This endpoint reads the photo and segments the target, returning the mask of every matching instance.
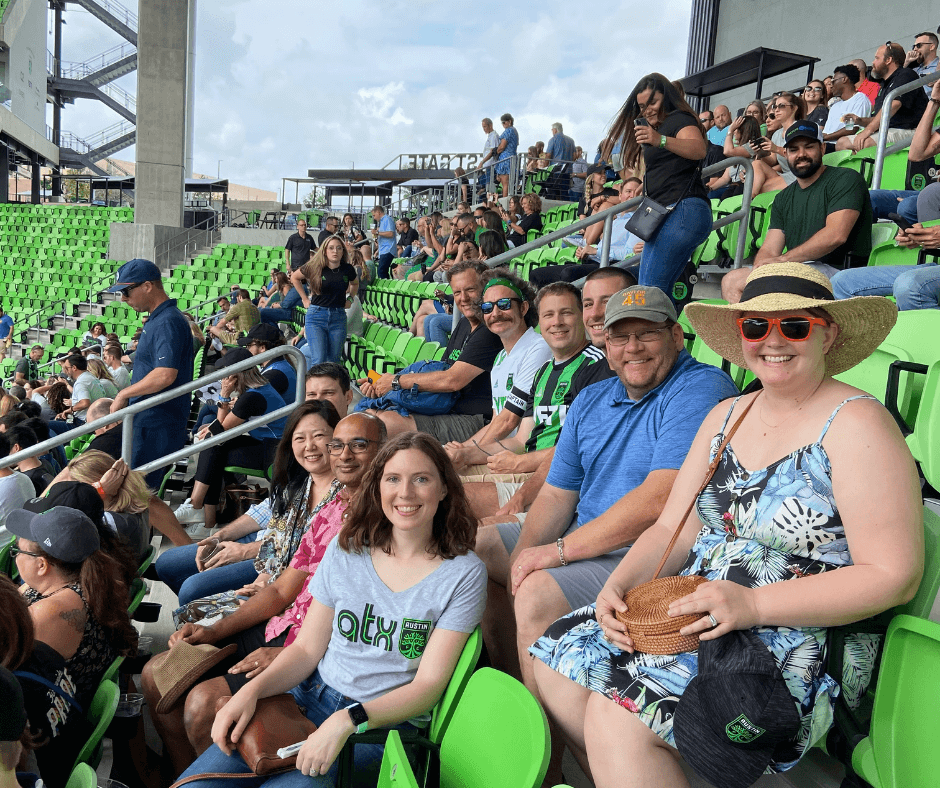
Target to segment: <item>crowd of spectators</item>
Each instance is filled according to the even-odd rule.
[[[186,430],[193,401],[185,394],[135,415],[131,466],[121,461],[122,425],[105,425],[71,462],[55,451],[0,470],[0,546],[11,542],[24,592],[0,577],[0,601],[13,617],[0,636],[1,667],[55,679],[85,704],[113,658],[135,653],[137,638],[126,614],[128,591],[155,528],[174,544],[155,560],[155,574],[178,598],[170,655],[204,645],[230,648],[181,690],[166,685],[162,653],[142,670],[142,687],[166,756],[160,780],[209,773],[205,785],[246,769],[231,747],[230,726],[247,722],[259,699],[288,691],[319,727],[299,752],[297,766],[316,785],[334,785],[336,755],[356,728],[424,725],[469,634],[480,624],[491,665],[521,680],[546,709],[554,735],[548,782],[561,782],[560,759],[564,745],[600,784],[623,766],[609,754],[621,746],[651,785],[684,785],[668,744],[714,782],[724,769],[690,747],[709,708],[697,691],[698,723],[675,710],[715,638],[737,631],[786,677],[796,719],[755,773],[791,769],[809,746],[812,725],[828,725],[837,693],[857,703],[873,674],[874,653],[853,662],[854,683],[827,674],[819,650],[828,626],[847,625],[912,598],[923,562],[916,471],[884,407],[833,377],[873,353],[903,309],[938,308],[940,273],[936,265],[867,267],[873,221],[899,218],[898,245],[940,247],[940,230],[922,224],[940,217],[940,183],[915,191],[869,191],[858,171],[824,164],[828,149],[857,151],[874,143],[887,91],[937,70],[937,37],[923,32],[910,51],[889,42],[875,52],[869,81],[865,63],[849,63],[798,91],[751,103],[735,119],[726,105],[696,113],[676,85],[657,73],[641,78],[613,120],[593,166],[557,122],[547,145],[532,146],[530,166],[563,166],[566,194],[583,218],[643,196],[669,209],[652,233],[630,211],[567,238],[576,261],[537,269],[528,279],[487,263],[542,229],[542,196],[508,194],[509,167],[520,143],[511,114],[501,116],[502,135],[484,118],[484,166],[453,216],[394,217],[378,205],[365,232],[352,215],[330,216],[316,238],[302,219],[261,293],[233,286],[205,336],[165,292],[159,268],[145,259],[126,262],[110,290],[147,318],[133,347],[122,347],[100,322],[42,378],[43,345],[30,347],[0,404],[0,458],[192,381],[197,348],[225,375],[215,393],[205,392],[194,430]],[[713,150],[753,159],[754,193],[776,192],[767,235],[751,264],[722,277],[724,305],[691,304],[688,317],[707,345],[758,378],[742,393],[721,368],[697,362],[686,349],[673,287],[712,227],[709,196],[742,193],[744,171],[734,166],[705,183],[700,171]],[[445,347],[436,366],[351,380],[342,362],[346,338],[361,329],[360,287],[394,276],[450,285],[420,307],[410,330]],[[685,528],[665,571],[708,579],[671,611],[696,614],[702,648],[670,661],[638,652],[619,618],[626,590],[649,578],[686,504],[695,499],[701,527]],[[51,786],[63,785],[81,734],[67,704],[50,731],[48,704],[28,681],[20,682],[30,763]],[[940,154],[939,81],[892,104],[889,143],[912,133],[911,163]],[[156,495],[167,468],[133,469],[245,424],[253,428],[198,452],[188,498],[174,512]],[[217,529],[233,468],[271,470],[267,496]],[[290,358],[253,360],[290,342],[307,358],[303,398],[297,402],[298,370]],[[374,773],[382,748],[357,747],[356,771]],[[786,671],[794,649],[808,666],[797,679]],[[796,482],[780,456],[807,463]],[[0,744],[0,767],[23,755]],[[695,492],[710,460],[716,478]],[[600,267],[601,246],[618,266]]]

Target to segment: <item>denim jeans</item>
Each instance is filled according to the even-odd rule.
[[[439,313],[431,315],[425,317],[424,328],[425,338],[430,341],[435,341],[443,347],[447,345],[452,324],[453,316],[445,313]]]
[[[378,258],[377,273],[378,278],[389,278],[389,268],[395,257],[392,253],[386,253],[380,255]]]
[[[159,578],[177,594],[181,605],[224,591],[235,590],[255,580],[258,574],[251,559],[210,569],[201,572],[197,570],[195,561],[198,545],[192,544],[169,549],[156,559],[155,568]],[[256,534],[252,533],[235,541],[244,544],[255,540]]]
[[[305,335],[307,343],[302,350],[308,361],[308,367],[325,362],[340,362],[346,335],[346,314],[344,308],[329,308],[312,305],[307,309],[305,321]]]
[[[344,695],[325,684],[317,671],[290,692],[304,711],[307,718],[319,726],[332,714],[353,704],[355,700]],[[269,788],[332,788],[336,783],[338,767],[335,761],[327,774],[310,777],[295,770],[268,777],[246,778],[238,781],[236,785],[254,788],[263,784]],[[206,773],[221,773],[226,774],[241,773],[249,771],[244,761],[236,751],[228,757],[213,743],[179,778]],[[354,748],[354,768],[353,785],[358,786],[375,786],[384,748],[382,744],[360,744]],[[210,779],[191,782],[192,788],[230,788],[232,782],[223,778]],[[403,723],[395,727],[400,730],[414,728],[409,723]]]
[[[917,214],[917,197],[920,192],[914,191],[884,190],[870,190],[870,197],[873,213],[875,220],[888,219],[888,213],[896,213],[913,223],[918,221]]]
[[[858,296],[895,296],[899,311],[919,309],[940,309],[940,266],[932,263],[912,266],[877,266],[849,269],[836,273],[832,278],[833,291],[837,300]]]
[[[294,309],[302,304],[300,296],[295,289],[291,289],[283,298],[279,307],[263,308],[259,310],[261,322],[275,325],[280,322],[289,322],[293,320],[294,313]],[[307,288],[304,284],[304,291],[307,292]]]
[[[707,238],[712,226],[712,215],[709,203],[702,199],[692,197],[680,201],[669,214],[652,240],[645,243],[642,253],[639,272],[639,285],[658,287],[672,298],[672,289],[690,260],[693,250]]]

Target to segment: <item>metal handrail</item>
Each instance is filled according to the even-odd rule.
[[[887,136],[889,129],[893,100],[915,89],[920,89],[937,81],[940,77],[940,70],[931,74],[926,75],[917,80],[899,86],[888,93],[882,104],[877,144],[877,150],[874,164],[871,189],[880,189],[885,157],[887,150]],[[892,150],[903,149],[893,146]],[[909,141],[904,146],[909,145]]]
[[[604,267],[609,264],[609,250],[612,221],[615,216],[639,205],[644,197],[638,196],[553,231],[527,243],[484,261],[488,267],[495,267],[506,264],[512,259],[602,221],[605,225],[602,238],[600,265]],[[742,205],[741,209],[713,222],[712,229],[731,224],[749,215],[753,182],[753,165],[750,159],[743,157],[731,157],[701,170],[703,178],[723,172],[729,166],[739,165],[746,168]],[[743,264],[746,241],[746,233],[739,233],[734,262],[734,268],[740,268]]]
[[[57,447],[70,443],[72,439],[88,434],[118,421],[122,422],[122,442],[121,457],[130,467],[133,447],[133,418],[137,414],[229,376],[282,356],[293,356],[299,364],[295,394],[295,401],[262,416],[250,419],[233,428],[133,469],[145,474],[172,464],[184,458],[221,444],[233,438],[251,431],[263,425],[289,415],[296,409],[296,402],[303,402],[306,371],[306,358],[301,351],[291,345],[283,345],[227,367],[173,389],[163,391],[95,421],[73,429],[16,453],[0,459],[0,468],[9,467],[29,458],[40,456]]]
[[[197,237],[192,236],[192,231],[205,230],[205,245],[212,246],[214,242],[214,236],[220,218],[218,214],[213,214],[191,227],[183,230],[166,241],[154,246],[152,261],[156,264],[158,268],[164,268],[160,261],[169,259],[170,253],[182,247],[184,260],[188,255],[190,248],[198,248],[202,239],[201,232]]]

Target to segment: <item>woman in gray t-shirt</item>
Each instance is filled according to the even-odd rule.
[[[290,691],[316,728],[297,755],[297,772],[270,778],[282,782],[302,778],[305,788],[334,786],[336,775],[335,761],[351,733],[373,728],[426,726],[430,711],[442,694],[469,635],[480,622],[485,605],[487,576],[483,563],[470,551],[476,539],[476,524],[460,482],[440,444],[425,434],[414,432],[402,434],[384,445],[365,476],[358,498],[351,504],[342,530],[326,551],[310,587],[313,599],[297,638],[266,670],[242,688],[217,714],[212,730],[213,744],[182,775],[243,773],[247,767],[230,742],[249,722],[259,699]],[[356,775],[378,770],[382,755],[381,745],[358,745],[355,749]],[[200,785],[226,785],[223,778],[199,780]],[[346,446],[355,453],[355,440]]]

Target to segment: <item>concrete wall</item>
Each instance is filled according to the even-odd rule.
[[[185,172],[187,117],[190,47],[189,36],[194,0],[139,0],[139,13],[136,166],[135,222],[145,225],[181,227],[183,214],[183,184]]]
[[[927,30],[935,32],[938,21],[937,8],[923,2],[889,4],[864,0],[852,3],[827,3],[810,0],[721,0],[715,54],[715,64],[760,46],[821,58],[815,66],[814,77],[822,78],[832,73],[834,67],[860,57],[870,66],[877,48],[889,40],[896,41],[909,50],[917,33]],[[762,94],[766,98],[776,91],[805,87],[806,69],[800,69],[764,82]],[[735,116],[737,110],[755,98],[756,85],[712,97],[710,105],[726,104]]]
[[[137,258],[152,260],[161,268],[167,268],[171,265],[181,262],[192,254],[192,248],[187,250],[186,245],[190,240],[193,245],[205,245],[207,234],[205,230],[182,230],[178,227],[129,223],[111,223],[108,259],[125,261]],[[178,239],[178,243],[173,243],[174,248],[167,252],[155,249],[172,239]],[[160,259],[155,259],[155,252],[159,252]]]
[[[284,246],[288,238],[295,230],[282,230],[226,227],[222,230],[222,243],[233,244],[275,246]]]

